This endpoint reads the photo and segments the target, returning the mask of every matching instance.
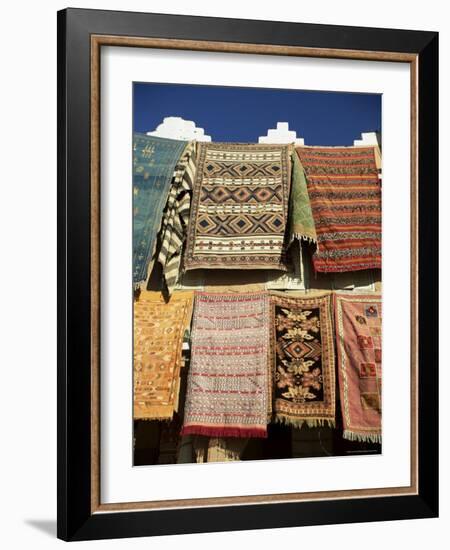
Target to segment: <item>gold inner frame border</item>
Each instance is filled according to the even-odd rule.
[[[154,38],[92,34],[91,38],[90,67],[90,104],[91,126],[90,131],[91,239],[90,243],[91,259],[91,485],[91,514],[126,511],[241,505],[359,498],[414,495],[418,494],[418,298],[418,90],[418,55],[409,53],[322,48],[206,41]],[[411,223],[411,412],[410,486],[401,487],[275,494],[223,497],[112,503],[101,503],[100,494],[100,329],[100,96],[100,55],[102,46],[130,47],[269,55],[383,61],[406,63],[410,64],[410,88],[411,110],[410,117],[411,139],[410,147],[411,179],[410,191]]]

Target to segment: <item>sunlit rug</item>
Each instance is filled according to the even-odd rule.
[[[335,382],[332,307],[332,298],[330,293],[315,297],[301,297],[273,291],[270,296],[271,318],[271,357],[274,383],[273,396],[273,409],[275,420],[296,427],[300,427],[305,424],[311,427],[335,424]]]
[[[186,237],[190,211],[193,182],[196,167],[195,160],[196,142],[190,142],[186,147],[176,166],[166,205],[164,211],[159,237],[160,241],[158,260],[162,267],[162,272],[165,282],[165,288],[168,294],[172,294],[178,280],[183,247]]]
[[[193,317],[191,362],[188,378],[183,434],[192,434],[222,437],[267,437],[267,424],[270,407],[268,350],[269,346],[269,299],[266,292],[231,294],[197,292]]]
[[[277,269],[286,270],[285,257],[291,163],[289,146],[280,145],[245,144],[231,143],[201,143],[199,147],[198,164],[184,267],[188,269],[204,268]]]
[[[178,401],[180,378],[180,369],[182,365],[182,347],[185,331],[189,328],[191,319],[194,294],[188,291],[175,292],[167,304],[159,292],[142,291],[138,299],[134,304],[134,418],[151,420],[170,419],[178,408]]]
[[[374,147],[297,147],[297,151],[306,174],[308,191],[318,240],[318,249],[313,256],[313,264],[316,271],[325,272],[351,271],[376,268],[381,268],[381,188]]]
[[[148,277],[153,261],[157,235],[160,228],[163,212],[176,165],[186,145],[184,141],[160,138],[139,133],[135,133],[133,137],[133,281],[135,288],[141,287]]]
[[[344,430],[343,438],[362,441],[381,442],[382,390],[382,356],[381,337],[382,307],[380,295],[360,295],[340,293],[334,296],[338,368],[341,406]]]

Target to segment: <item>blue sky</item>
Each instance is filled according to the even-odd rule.
[[[381,94],[371,94],[254,88],[150,83],[134,83],[133,120],[134,130],[140,132],[152,131],[167,116],[178,116],[188,120],[192,120],[216,141],[257,142],[259,136],[266,135],[267,129],[276,127],[276,122],[289,122],[289,128],[296,131],[298,136],[304,138],[307,145],[353,145],[353,140],[360,137],[361,132],[381,131]]]

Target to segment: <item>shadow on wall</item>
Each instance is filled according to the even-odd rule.
[[[57,528],[57,524],[56,519],[26,519],[24,523],[53,538],[56,538]]]

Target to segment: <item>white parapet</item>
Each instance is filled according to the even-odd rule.
[[[289,122],[277,122],[276,129],[268,129],[266,136],[261,136],[257,139],[259,143],[281,144],[285,144],[294,143],[298,145],[304,145],[304,138],[298,138],[296,132],[289,129]]]
[[[377,137],[377,134],[374,132],[364,132],[366,133],[361,133],[361,139],[354,140],[354,146],[368,146],[379,145]]]
[[[146,133],[148,135],[172,139],[185,140],[196,140],[202,142],[211,142],[211,136],[205,134],[204,129],[197,127],[193,121],[187,121],[180,117],[165,117],[162,123],[157,126],[156,130]]]

